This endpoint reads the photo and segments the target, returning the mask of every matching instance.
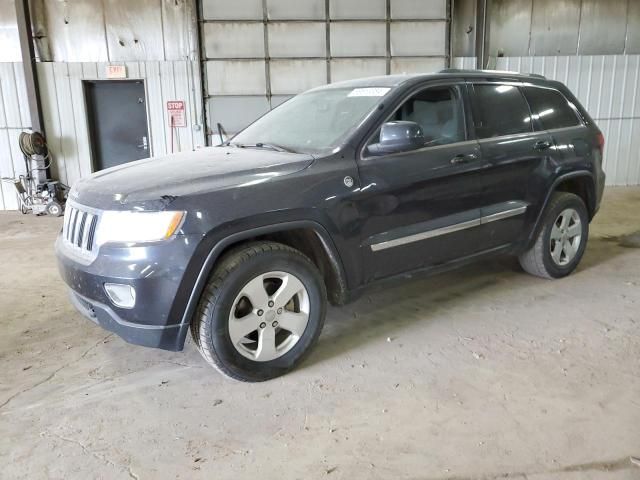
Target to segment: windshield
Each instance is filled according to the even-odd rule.
[[[239,146],[251,146],[279,148],[295,152],[308,153],[328,153],[337,148],[389,91],[389,88],[369,87],[365,88],[331,88],[312,91],[298,95],[266,114],[233,138],[229,144]]]

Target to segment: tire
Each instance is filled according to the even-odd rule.
[[[322,277],[313,263],[302,253],[288,246],[273,242],[253,242],[235,249],[225,255],[214,270],[202,295],[191,325],[192,336],[199,351],[207,362],[226,376],[240,381],[257,382],[268,380],[285,374],[297,366],[310,351],[317,341],[323,326],[326,312],[326,290]],[[286,304],[282,303],[288,294],[298,287],[297,291]],[[245,336],[238,335],[238,331],[252,328],[257,327]],[[288,326],[293,318],[296,328]],[[246,292],[258,300],[251,300]],[[262,295],[257,291],[262,285]],[[290,333],[297,329],[298,335]],[[306,324],[300,321],[306,317]]]
[[[563,192],[556,192],[552,196],[544,214],[542,225],[533,246],[519,256],[520,264],[525,271],[536,276],[549,279],[563,278],[573,272],[581,260],[587,245],[589,230],[589,218],[586,206],[581,198],[575,194]],[[564,221],[568,222],[563,227]]]
[[[61,204],[56,201],[52,201],[47,204],[46,209],[46,213],[51,216],[54,216],[58,217],[63,215],[63,209],[61,205]]]

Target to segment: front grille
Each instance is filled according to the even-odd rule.
[[[98,215],[85,210],[81,207],[74,205],[68,203],[66,208],[62,233],[64,242],[67,246],[71,247],[79,253],[90,256],[95,247],[94,242],[96,228],[98,220]]]

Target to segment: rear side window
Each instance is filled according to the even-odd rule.
[[[530,105],[534,118],[538,119],[545,130],[582,125],[576,114],[563,95],[561,95],[558,91],[546,88],[528,87],[524,87],[524,93]]]
[[[514,134],[531,132],[532,128],[529,107],[519,88],[511,85],[497,84],[475,84],[474,88],[475,96],[475,110],[474,115],[477,138],[488,138]]]

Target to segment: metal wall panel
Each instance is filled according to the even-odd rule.
[[[18,34],[14,0],[0,0],[0,62],[18,62],[22,61],[19,40]]]
[[[627,36],[625,49],[625,53],[630,54],[640,54],[640,1],[634,0],[629,0],[627,19],[627,24],[626,28]]]
[[[386,0],[330,0],[330,17],[333,19],[386,19]]]
[[[144,60],[148,61],[157,60],[164,60],[164,39],[162,35],[162,17],[161,10],[158,0],[139,0],[135,2],[128,0],[103,0],[105,9],[106,37],[110,61]]]
[[[608,0],[604,2],[600,0],[582,0],[582,7],[580,19],[580,33],[578,49],[578,54],[587,55],[605,52],[620,53],[624,52],[627,29],[619,27],[625,24],[628,2],[630,0]]]
[[[325,0],[267,0],[267,12],[269,20],[299,20],[301,19],[310,20],[325,19]]]
[[[223,23],[210,23],[204,24],[204,56],[207,58],[258,58],[264,56],[264,25],[261,23],[254,23],[227,22]]]
[[[197,28],[195,10],[195,2],[192,0],[161,0],[162,12],[162,36],[164,47],[164,59],[176,60],[181,59],[187,60],[197,58],[198,39],[196,34]]]
[[[80,178],[91,173],[91,156],[88,148],[89,140],[86,110],[82,80],[104,79],[107,63],[74,63],[48,62],[37,64],[43,108],[43,112],[50,150],[54,160],[52,166],[54,176],[70,186]],[[193,82],[199,77],[198,62],[179,61],[171,62],[126,62],[129,78],[144,79],[146,89],[151,151],[152,157],[170,153],[171,135],[174,134],[174,148],[178,151],[189,151],[204,145],[204,136],[202,128],[202,102],[194,95]],[[165,105],[167,100],[185,100],[188,128],[177,128],[173,133],[169,127]]]
[[[441,57],[427,58],[416,58],[393,58],[391,61],[391,74],[430,73],[436,72],[445,68],[445,59]]]
[[[391,44],[391,56],[446,56],[446,22],[442,22],[395,22],[391,24],[390,40]]]
[[[49,46],[51,54],[54,60],[72,62],[89,60],[98,61],[109,61],[108,50],[106,38],[104,12],[101,5],[97,8],[94,0],[77,0],[73,2],[61,2],[57,0],[45,0],[44,4],[46,12],[46,33],[49,38]]]
[[[447,0],[390,0],[391,4],[391,19],[446,19],[447,15],[446,8],[447,4]]]
[[[575,54],[577,50],[581,0],[534,0],[533,5],[531,31],[530,54],[538,56]]]
[[[605,139],[604,167],[608,185],[640,185],[640,95],[638,89],[640,78],[640,55],[599,55],[595,56],[506,57],[497,59],[496,69],[541,74],[549,78],[561,81],[568,86],[588,111],[603,132]]]
[[[489,56],[524,56],[528,55],[547,56],[551,55],[640,53],[640,1],[636,0],[489,0]],[[453,41],[455,50],[461,34],[457,29],[463,25],[460,8],[456,2]],[[471,0],[459,0],[465,2]]]
[[[202,16],[204,20],[258,20],[263,18],[263,7],[262,0],[202,0]]]
[[[266,94],[265,60],[228,60],[226,61],[210,61],[206,63],[207,88],[210,95],[255,95]]]
[[[490,41],[487,50],[489,56],[495,57],[500,53],[506,56],[521,56],[529,54],[529,48],[531,25],[531,16],[533,5],[533,0],[493,0],[490,4],[488,15]],[[475,55],[474,51],[469,55]]]
[[[386,59],[350,59],[331,59],[331,82],[337,82],[357,78],[372,76],[386,75]]]
[[[76,0],[72,1],[42,0],[44,7],[44,15],[39,11],[32,12],[36,19],[44,17],[47,29],[40,33],[46,37],[46,43],[42,38],[36,43],[39,49],[46,48],[47,52],[39,51],[43,60],[74,62],[87,61],[179,60],[196,58],[195,20],[192,0],[106,0],[99,2],[95,0]]]
[[[298,93],[326,83],[326,62],[323,58],[322,60],[275,60],[271,61],[271,92],[274,94],[285,95]]]
[[[451,33],[452,53],[453,57],[467,57],[475,55],[475,40],[476,34],[475,30],[476,14],[476,0],[455,0],[453,3]]]
[[[447,62],[447,0],[263,0],[259,3],[252,0],[203,0],[201,13],[205,68],[207,75],[205,94],[210,128],[208,134],[214,142],[213,122],[221,121],[230,135],[249,122],[249,117],[262,112],[264,108],[273,108],[293,95],[327,82],[374,75],[387,74],[393,71],[429,71],[444,67]],[[234,32],[230,24],[253,25],[252,31]],[[219,111],[226,108],[235,108],[237,112]],[[265,30],[261,40],[260,29],[264,26]],[[246,109],[241,105],[246,97]]]
[[[331,23],[331,55],[334,57],[358,57],[379,56],[384,57],[386,54],[386,24],[378,22],[341,22],[337,23]]]
[[[216,127],[217,123],[221,123],[228,134],[241,130],[268,111],[270,107],[269,102],[266,96],[219,96],[208,99],[209,124],[213,132],[213,143],[217,144],[219,140]]]
[[[306,22],[302,23],[294,22],[276,22],[268,24],[268,32],[269,56],[273,58],[308,57],[320,57],[324,58],[326,55],[326,24],[323,22]]]

